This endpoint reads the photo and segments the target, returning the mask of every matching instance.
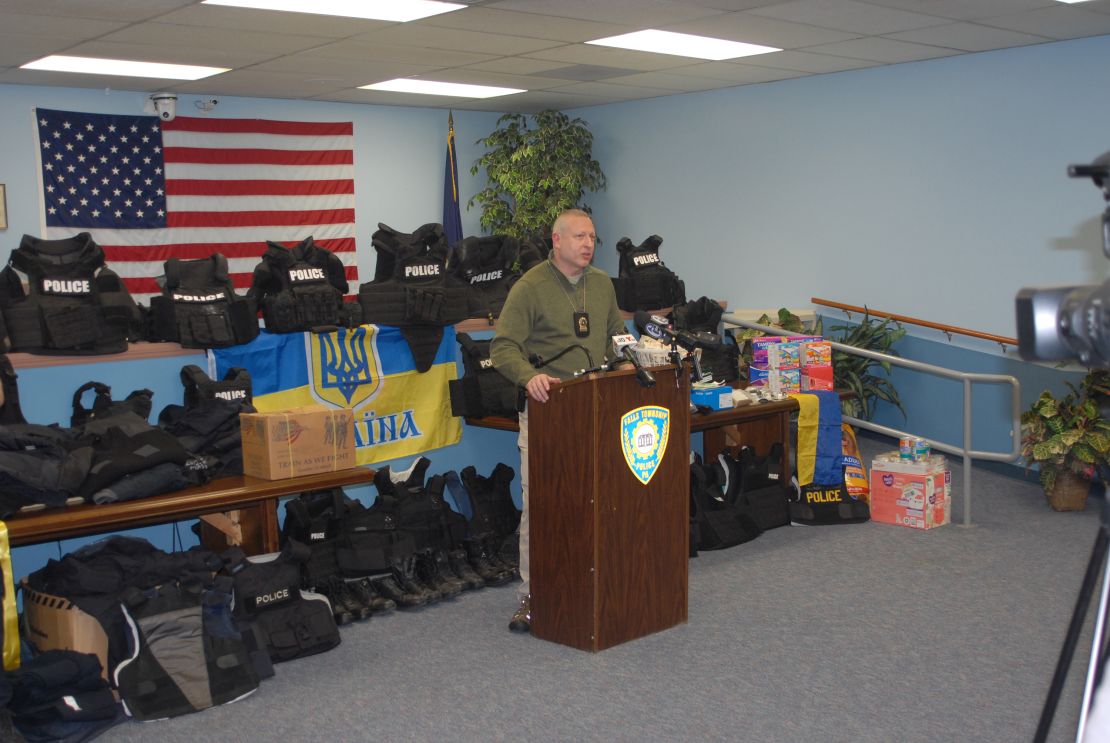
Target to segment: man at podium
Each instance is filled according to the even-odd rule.
[[[522,511],[519,530],[519,570],[522,580],[518,590],[520,602],[509,625],[511,631],[527,632],[531,631],[531,606],[529,570],[528,476],[528,406],[548,404],[551,383],[571,378],[582,369],[596,369],[606,361],[611,348],[610,337],[626,333],[611,279],[607,273],[591,265],[595,249],[596,235],[592,218],[583,210],[573,209],[561,213],[552,227],[552,248],[547,260],[533,267],[516,282],[509,293],[499,317],[497,330],[491,344],[491,357],[497,371],[527,391],[526,409],[520,413],[518,442],[521,458]]]

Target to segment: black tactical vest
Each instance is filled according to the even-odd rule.
[[[703,296],[697,300],[674,306],[672,313],[673,324],[676,329],[694,332],[707,332],[719,336],[721,318],[724,311],[722,306],[716,301]],[[731,334],[726,333],[721,346],[714,348],[702,347],[700,361],[703,371],[711,375],[714,381],[729,383],[739,379],[739,366],[740,350]]]
[[[522,274],[520,268],[520,245],[516,238],[508,235],[496,235],[487,237],[467,237],[455,244],[447,265],[449,272],[464,282],[467,288],[469,317],[487,318],[492,322],[499,314],[511,287]]]
[[[381,492],[369,509],[353,499],[346,503],[345,513],[339,515],[336,524],[336,556],[343,577],[352,578],[388,573],[396,560],[415,554],[415,542],[412,534],[399,528],[396,498],[389,494]]]
[[[18,377],[10,360],[6,355],[0,355],[0,387],[3,393],[3,401],[0,405],[0,424],[5,425],[27,423],[21,408],[17,381]]]
[[[12,251],[7,265],[0,274],[0,306],[13,350],[33,353],[83,355],[120,353],[127,350],[129,336],[137,337],[141,322],[139,309],[118,275],[106,267],[103,251],[86,232],[73,237],[57,240],[42,240],[25,234],[19,247]],[[26,276],[27,285],[24,289],[21,273]]]
[[[552,238],[551,233],[534,235],[520,243],[520,268],[522,273],[527,272],[532,267],[546,261],[552,249]]]
[[[259,681],[247,649],[237,633],[229,632],[230,624],[220,625],[219,619],[230,620],[231,593],[226,590],[204,590],[199,581],[169,582],[149,591],[131,590],[125,597],[123,607],[131,633],[132,655],[118,664],[113,673],[126,713],[138,720],[151,720],[182,715],[237,700],[258,688]]]
[[[301,585],[310,590],[323,585],[330,579],[341,576],[336,552],[338,520],[336,514],[345,514],[348,500],[340,487],[327,490],[303,493],[285,502],[285,516],[281,532],[282,544],[291,539],[308,546],[310,553],[309,558],[302,564]]]
[[[340,637],[329,602],[322,596],[301,594],[301,565],[310,556],[307,547],[293,540],[288,540],[279,554],[246,558],[239,548],[232,548],[225,553],[227,567],[234,581],[236,598],[235,611],[237,617],[251,620],[260,629],[271,659],[275,663],[324,652],[339,644]]]
[[[94,420],[101,421],[125,413],[133,413],[145,422],[149,419],[153,403],[153,392],[148,389],[133,390],[123,401],[112,400],[111,387],[96,381],[90,381],[78,388],[73,395],[72,403],[71,428],[80,428]],[[82,402],[83,394],[90,390],[94,390],[95,394],[92,406],[87,409]]]
[[[507,379],[494,368],[490,355],[490,340],[474,340],[468,334],[460,332],[456,336],[463,353],[464,377],[448,381],[452,416],[477,417],[498,416],[515,418],[524,405],[525,392]]]
[[[180,376],[184,389],[184,407],[188,409],[195,408],[204,401],[215,399],[230,401],[239,401],[248,405],[252,405],[252,381],[249,373],[245,368],[233,367],[228,369],[222,380],[212,380],[199,366],[189,364],[182,367]]]
[[[796,488],[789,503],[790,517],[792,522],[810,525],[820,525],[858,523],[870,520],[870,511],[868,503],[851,496],[842,482],[830,485],[812,484]]]
[[[513,502],[510,490],[510,485],[516,475],[513,468],[503,463],[498,463],[488,477],[478,475],[474,466],[466,466],[459,474],[470,503],[470,513],[468,537],[472,539],[483,539],[492,537],[500,541],[517,530],[520,520],[521,514]]]
[[[349,288],[343,263],[335,254],[315,244],[312,237],[308,237],[291,249],[274,242],[267,242],[267,249],[253,274],[252,285],[247,296],[261,311],[267,331],[281,333],[301,332],[316,329],[358,326],[361,312],[355,304],[345,305],[344,298]]]
[[[413,354],[417,371],[422,372],[430,368],[443,335],[442,327],[461,321],[468,316],[466,284],[446,271],[448,244],[441,225],[433,223],[424,225],[411,234],[401,233],[379,222],[379,228],[371,238],[378,255],[374,280],[360,285],[358,299],[362,309],[363,323],[399,326]]]
[[[620,309],[628,311],[659,309],[685,303],[684,283],[669,269],[664,265],[659,256],[659,248],[663,239],[657,235],[651,235],[639,246],[634,246],[628,237],[621,238],[616,245],[619,256],[619,276],[613,280]]]
[[[411,535],[416,550],[450,550],[461,544],[466,535],[466,520],[462,515],[453,511],[443,498],[444,487],[441,480],[436,487],[425,487],[425,474],[432,461],[421,456],[407,472],[398,474],[405,477],[399,482],[394,482],[388,466],[378,469],[375,475],[374,484],[379,493],[396,498],[396,512],[400,530]]]
[[[169,259],[164,263],[165,272],[162,296],[151,297],[152,335],[154,340],[179,342],[185,348],[218,348],[247,343],[258,335],[259,330],[254,308],[248,300],[236,294],[228,272],[228,261],[222,254],[217,253],[205,259],[189,260]]]

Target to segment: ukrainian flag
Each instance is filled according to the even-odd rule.
[[[447,326],[430,370],[418,374],[411,351],[399,328],[388,326],[364,325],[354,329],[339,329],[330,333],[302,333],[282,334],[263,332],[251,343],[209,351],[210,377],[221,380],[229,368],[240,367],[250,372],[255,406],[262,413],[309,405],[354,410],[357,462],[362,465],[412,456],[461,441],[461,422],[451,414],[448,382],[457,378],[455,328]]]

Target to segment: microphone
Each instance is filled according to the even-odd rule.
[[[634,322],[638,330],[643,334],[667,344],[679,346],[690,352],[697,348],[716,349],[723,347],[723,342],[717,334],[701,331],[694,332],[683,330],[674,329],[667,318],[650,314],[645,311],[641,310],[634,313]]]
[[[654,377],[648,370],[644,369],[633,352],[632,347],[636,345],[637,339],[631,334],[612,335],[613,350],[619,356],[623,356],[623,358],[632,364],[636,370],[636,377],[642,387],[650,387],[655,385],[656,381]]]

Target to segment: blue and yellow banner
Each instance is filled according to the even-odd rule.
[[[451,414],[448,382],[457,377],[455,328],[447,326],[430,370],[418,374],[411,351],[398,327],[363,325],[353,329],[342,329],[329,333],[262,333],[248,344],[210,351],[210,376],[219,380],[231,367],[243,367],[251,374],[254,405],[262,413],[309,405],[354,410],[357,461],[360,466],[410,456],[460,442],[461,421]]]

